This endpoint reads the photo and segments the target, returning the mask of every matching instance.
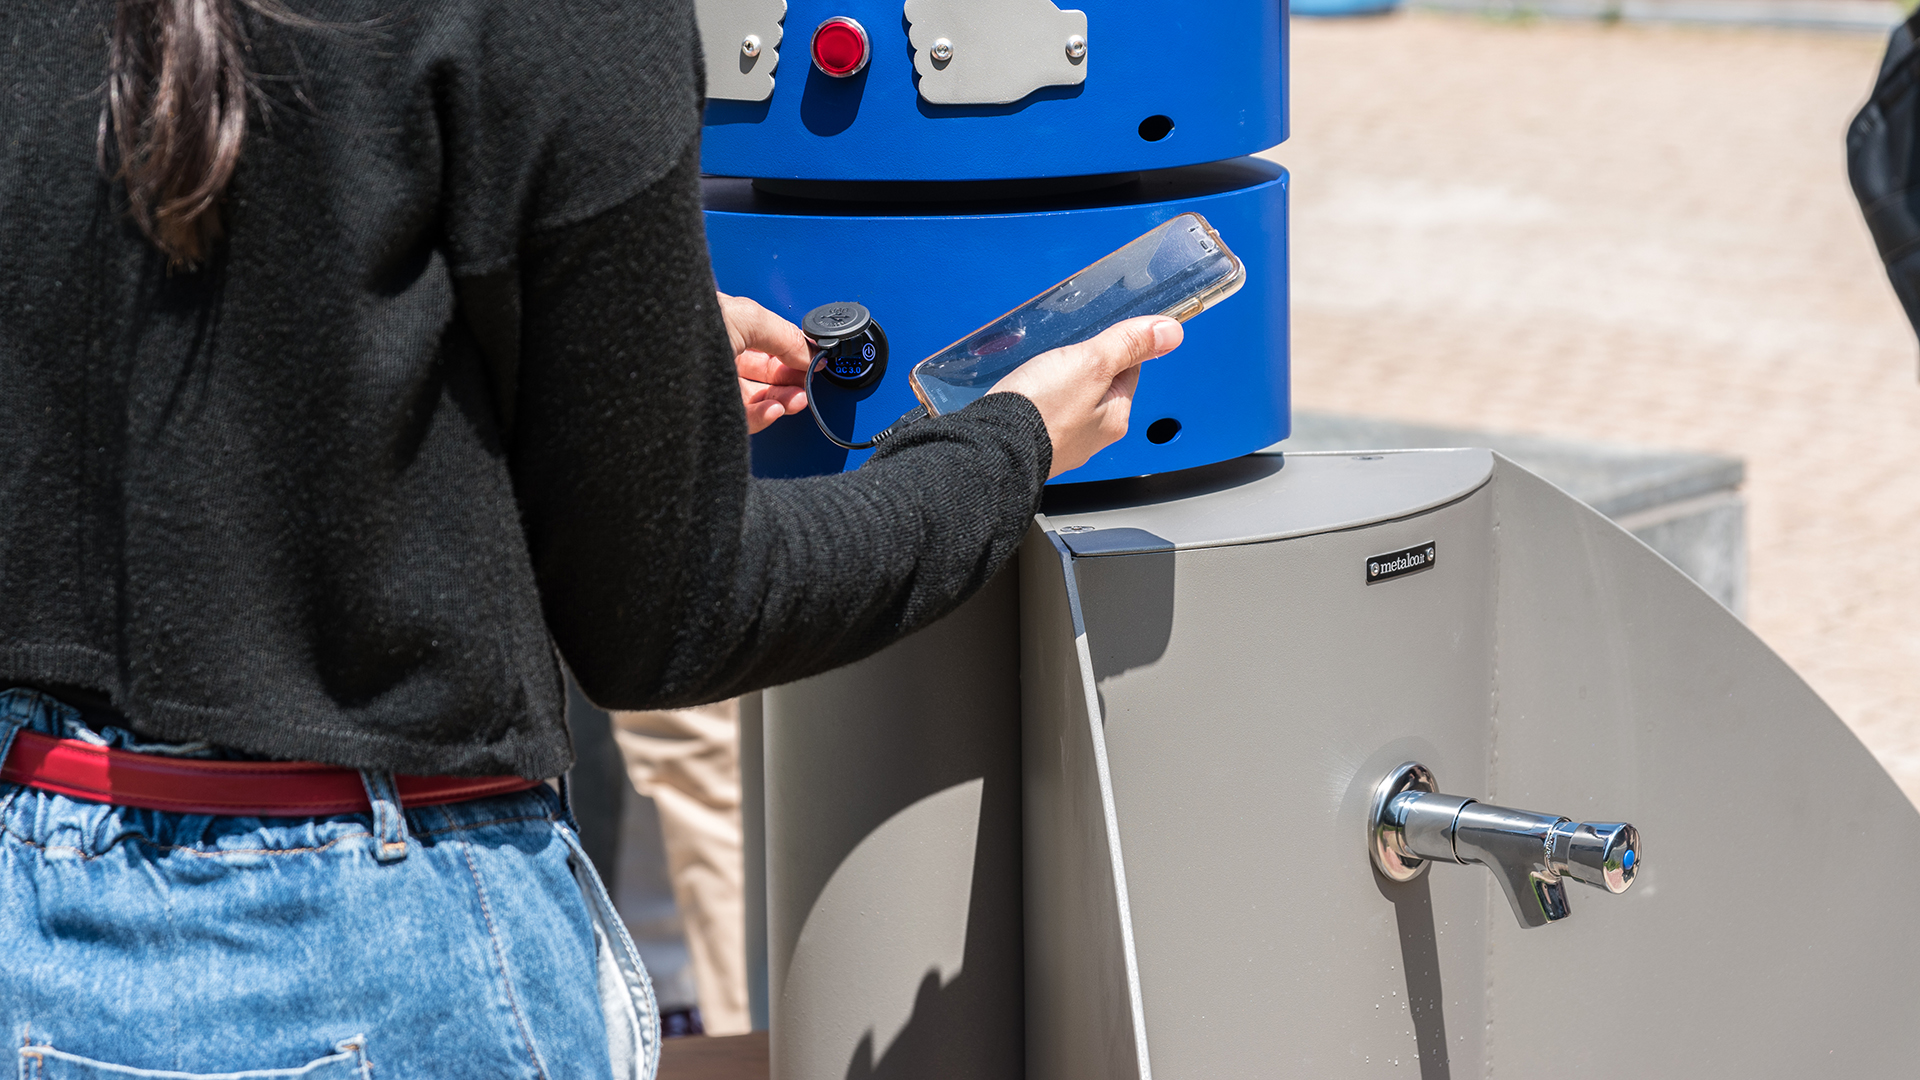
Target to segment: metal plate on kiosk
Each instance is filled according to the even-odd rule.
[[[906,0],[904,14],[908,22],[920,97],[933,104],[1011,104],[1044,87],[1076,85],[1086,80],[1089,48],[1087,14],[1079,10],[1062,11],[1050,0]]]
[[[774,92],[774,75],[780,59],[778,50],[783,34],[782,22],[787,10],[786,0],[696,0],[696,19],[705,56],[706,90],[708,99],[754,102],[766,101]]]

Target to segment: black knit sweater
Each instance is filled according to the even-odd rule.
[[[697,180],[699,85],[690,0],[330,0],[294,6],[333,25],[320,31],[272,25],[240,5],[266,93],[225,208],[230,241],[207,269],[169,275],[94,158],[111,0],[0,4],[0,578],[0,684],[67,688],[103,700],[148,737],[207,740],[243,751],[414,773],[555,775],[570,764],[555,646],[597,702],[627,709],[698,703],[805,676],[864,656],[946,612],[985,581],[1020,542],[1050,465],[1044,425],[1027,399],[997,394],[956,416],[919,423],[852,474],[796,481],[751,480],[744,423],[705,249]]]

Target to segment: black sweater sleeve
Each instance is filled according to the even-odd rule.
[[[1050,466],[1051,446],[1038,410],[1024,396],[992,394],[961,412],[911,426],[852,473],[796,480],[751,478],[745,422],[704,240],[695,141],[677,167],[637,197],[582,223],[538,235],[523,248],[511,295],[488,300],[484,281],[465,290],[471,319],[487,351],[513,377],[499,380],[510,401],[510,465],[549,628],[588,696],[608,707],[648,709],[709,701],[816,673],[863,657],[949,611],[982,585],[1013,553],[1035,513]],[[518,300],[518,340],[505,341],[502,316]]]

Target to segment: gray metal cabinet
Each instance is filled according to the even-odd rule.
[[[1406,1076],[1900,1076],[1920,1046],[1920,937],[1907,926],[1920,883],[1920,815],[1828,708],[1727,610],[1615,524],[1487,450],[1258,456],[1183,475],[1107,484],[1054,502],[1023,550],[1014,583],[862,665],[767,694],[769,823],[797,831],[884,787],[887,807],[833,845],[770,850],[775,1076],[1006,1075],[1015,1045],[1034,1079]],[[1445,792],[1581,819],[1632,821],[1646,838],[1643,873],[1622,896],[1571,884],[1569,919],[1523,930],[1485,868],[1441,863],[1404,885],[1378,875],[1369,860],[1367,815],[1375,783],[1409,759],[1431,767]],[[884,832],[898,867],[864,866],[865,886],[819,889],[861,839]],[[783,1003],[782,973],[821,959],[832,955],[852,992],[834,998],[818,980]],[[1379,555],[1432,550],[1417,572],[1370,579]],[[809,728],[838,730],[828,755],[794,738]],[[974,973],[969,995],[938,994]],[[864,1065],[845,1055],[867,1033]],[[933,971],[917,988],[899,972]]]

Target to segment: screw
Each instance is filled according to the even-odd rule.
[[[760,53],[762,45],[761,39],[758,35],[750,34],[741,41],[740,50],[743,55],[750,58],[757,57]]]
[[[929,53],[933,60],[940,62],[945,62],[950,60],[953,54],[953,45],[949,39],[943,37],[935,40],[930,48]]]
[[[1074,34],[1067,39],[1065,49],[1067,56],[1076,60],[1085,56],[1088,48],[1086,39],[1082,35]]]

